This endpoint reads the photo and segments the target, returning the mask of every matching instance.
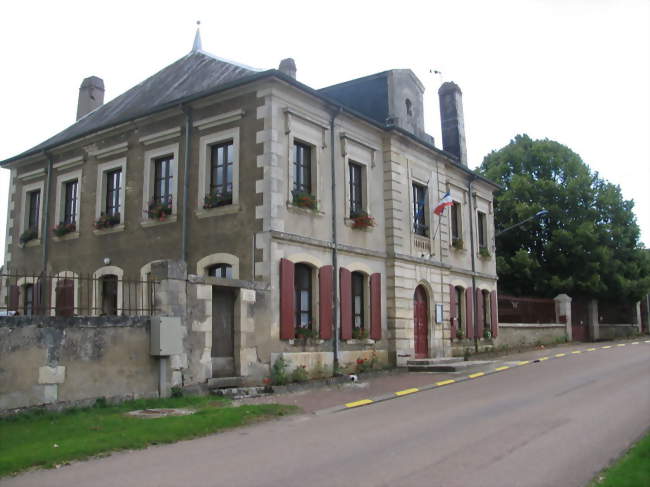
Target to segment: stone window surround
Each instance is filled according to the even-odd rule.
[[[217,264],[226,264],[231,265],[232,279],[237,280],[240,278],[239,271],[239,258],[233,254],[225,253],[215,253],[204,257],[197,262],[196,267],[197,275],[207,275],[207,268]]]
[[[73,313],[79,309],[79,278],[78,274],[72,271],[65,271],[61,271],[53,275],[51,284],[50,303],[51,303],[50,316],[56,316],[56,282],[59,280],[68,279],[72,279],[74,284],[73,289],[74,300]]]
[[[64,220],[65,206],[65,184],[75,180],[78,182],[77,187],[76,207],[75,220],[77,228],[76,233],[80,232],[79,231],[81,196],[83,188],[82,179],[82,169],[77,169],[79,170],[64,173],[58,176],[56,181],[55,214],[55,218],[54,225],[57,225]]]
[[[19,294],[19,299],[18,308],[22,314],[25,304],[25,288],[27,285],[31,285],[35,286],[38,282],[38,276],[25,276],[17,279],[16,284],[20,291]]]
[[[232,208],[238,208],[239,202],[240,140],[239,126],[233,128],[224,130],[202,136],[199,140],[199,162],[198,183],[197,206],[197,212],[201,214],[221,214],[232,211]],[[209,194],[210,178],[210,168],[211,146],[229,141],[233,141],[233,185],[232,204],[210,209],[203,209],[204,197]]]
[[[174,221],[178,211],[178,170],[179,142],[176,143],[145,151],[144,156],[143,196],[142,211],[142,217],[143,223],[151,223],[148,217],[149,203],[153,198],[154,190],[154,178],[155,172],[154,165],[156,160],[166,156],[172,156],[171,165],[171,176],[172,178],[170,191],[172,198],[172,214],[168,221]]]
[[[411,174],[409,178],[408,192],[409,204],[410,229],[411,233],[421,238],[431,238],[433,233],[431,217],[433,204],[437,203],[431,201],[433,191],[432,191],[428,180],[427,182],[421,177]],[[413,226],[414,217],[413,210],[414,197],[413,186],[414,184],[425,188],[426,194],[424,212],[424,219],[425,225],[427,225],[429,229],[427,237],[415,234]]]
[[[312,314],[312,324],[311,329],[316,333],[320,333],[320,324],[319,320],[320,314],[319,289],[319,270],[324,264],[317,258],[311,255],[304,253],[300,253],[284,257],[295,265],[300,264],[306,265],[311,268],[311,274],[312,284],[311,288],[312,292],[312,304],[311,308]],[[291,345],[292,340],[288,341]],[[333,292],[337,292],[335,289]]]
[[[294,117],[295,120],[290,124],[290,129],[288,130],[287,145],[288,156],[287,157],[287,201],[291,204],[293,200],[292,192],[294,185],[294,143],[301,143],[311,147],[311,193],[316,199],[320,209],[320,196],[321,170],[322,152],[325,147],[323,135],[323,127],[309,120],[307,122],[301,123],[305,119],[301,117]]]
[[[40,191],[39,206],[39,212],[37,230],[38,235],[35,241],[38,245],[42,236],[42,228],[44,205],[44,195],[45,181],[41,180],[30,184],[27,184],[22,187],[22,191],[20,215],[20,228],[19,235],[22,235],[27,229],[29,215],[28,214],[28,201],[29,193],[36,191]]]
[[[362,203],[363,209],[372,217],[372,208],[370,208],[370,168],[374,167],[374,149],[351,138],[347,134],[342,134],[341,138],[342,142],[342,147],[344,178],[344,193],[345,213],[346,223],[349,222],[350,212],[350,189],[349,185],[350,173],[350,163],[355,163],[361,166],[362,190]],[[357,147],[362,149],[358,151]]]
[[[456,305],[460,314],[456,318],[456,330],[462,329],[462,330],[467,338],[466,321],[466,287],[462,284],[452,284],[456,293]],[[458,290],[460,287],[460,298],[459,300]],[[451,311],[455,313],[455,309]],[[455,335],[452,339],[456,339]]]
[[[140,309],[140,314],[145,316],[149,315],[148,310],[151,303],[149,301],[150,291],[149,286],[148,277],[151,272],[151,268],[153,264],[166,261],[164,259],[160,259],[149,262],[140,268],[140,279],[142,287],[142,291],[138,297],[138,306]]]
[[[102,303],[97,301],[101,296],[100,278],[106,275],[113,275],[117,276],[117,314],[118,316],[122,315],[123,309],[123,276],[124,272],[120,267],[114,266],[102,266],[93,273],[93,284],[92,311],[94,316],[100,316],[100,304]]]
[[[364,322],[364,329],[369,337],[370,329],[370,307],[371,303],[370,286],[370,275],[374,274],[370,268],[363,264],[357,262],[344,265],[339,265],[340,268],[344,268],[351,273],[358,273],[363,275],[363,285],[364,295],[363,293],[364,314],[363,318]],[[350,340],[346,340],[346,343],[356,343],[357,339],[352,339]],[[352,323],[352,329],[354,329],[354,323]],[[370,343],[374,343],[374,341],[370,341]],[[335,291],[340,293],[340,290]],[[366,339],[367,341],[371,339]]]
[[[102,213],[105,213],[106,186],[107,182],[106,178],[106,174],[111,171],[120,168],[122,171],[120,181],[121,184],[119,201],[120,205],[120,224],[117,226],[123,228],[126,220],[125,195],[127,187],[127,158],[123,157],[118,159],[113,160],[97,165],[97,182],[96,197],[95,220],[99,219]]]

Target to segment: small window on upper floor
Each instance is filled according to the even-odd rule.
[[[294,142],[294,159],[293,166],[294,172],[293,189],[294,193],[300,193],[311,194],[312,190],[311,178],[312,170],[312,160],[311,156],[312,148],[311,146],[300,142]]]
[[[477,214],[478,237],[479,243],[479,249],[487,249],[487,225],[486,214],[479,211]]]
[[[98,166],[97,197],[97,202],[95,228],[98,230],[104,230],[125,223],[125,194],[124,187],[125,183],[124,179],[126,174],[126,158],[108,162]]]
[[[210,156],[209,193],[206,197],[206,202],[210,208],[232,204],[233,200],[233,177],[234,155],[234,145],[232,140],[210,146]]]
[[[350,161],[349,166],[349,192],[350,218],[363,214],[365,210],[363,206],[363,167],[359,164]]]
[[[405,101],[406,112],[408,116],[412,116],[413,115],[412,108],[412,103],[408,97]]]
[[[462,218],[461,203],[454,201],[452,207],[451,205],[450,218],[451,230],[452,246],[456,248],[463,248],[462,231]]]
[[[428,236],[428,227],[426,223],[426,212],[427,190],[426,186],[414,183],[412,184],[413,201],[413,230],[415,234],[422,236]]]

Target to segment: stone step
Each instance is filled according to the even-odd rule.
[[[407,363],[408,370],[416,372],[418,371],[435,372],[455,372],[471,368],[487,366],[495,362],[493,361],[459,361],[456,357],[452,360],[439,361],[439,359],[431,359],[409,360]]]
[[[238,387],[244,384],[244,377],[217,377],[208,379],[207,384],[210,389],[214,389],[229,388]]]
[[[238,387],[228,388],[212,389],[211,394],[215,395],[228,397],[232,399],[240,399],[258,397],[265,393],[265,387],[256,386],[252,387]]]

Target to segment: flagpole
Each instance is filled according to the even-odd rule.
[[[432,237],[432,240],[436,241],[435,240],[438,230],[440,226],[441,221],[442,213],[438,215],[439,217],[438,223],[435,229],[434,233]]]

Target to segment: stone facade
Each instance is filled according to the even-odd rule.
[[[378,360],[400,365],[415,354],[414,292],[421,285],[427,298],[426,354],[433,357],[451,355],[453,336],[450,321],[452,289],[477,289],[488,294],[496,290],[492,194],[498,187],[467,169],[456,155],[437,149],[423,127],[423,87],[410,70],[389,71],[373,77],[373,84],[385,74],[387,88],[385,94],[386,120],[376,121],[360,107],[350,107],[299,83],[279,71],[270,70],[167,108],[153,107],[150,113],[2,163],[11,170],[6,251],[8,268],[25,273],[115,275],[121,278],[160,280],[157,295],[162,315],[184,317],[184,353],[171,358],[172,385],[202,382],[218,373],[216,322],[226,316],[214,304],[214,289],[231,290],[232,306],[233,373],[253,383],[268,375],[274,359],[281,355],[294,367],[298,365],[331,367],[336,359],[341,367],[372,355]],[[363,277],[363,322],[380,319],[380,333],[373,339],[363,336],[350,339],[281,339],[281,260],[312,268],[311,325],[316,332],[327,325],[339,330],[342,318],[340,286],[334,286],[331,323],[319,323],[322,301],[316,271],[334,265],[334,284],[342,271]],[[210,189],[210,150],[221,141],[233,142],[232,200],[227,204],[205,209],[204,200]],[[153,162],[160,156],[172,157],[172,201],[170,213],[162,219],[150,219],[147,206],[153,194]],[[316,208],[307,209],[293,202],[295,143],[310,147],[311,189]],[[104,209],[107,172],[119,168],[123,174],[119,224],[107,229],[93,228]],[[21,224],[27,217],[26,184],[42,183],[42,209],[38,237],[23,245],[19,242]],[[50,227],[61,221],[64,184],[71,177],[79,182],[76,230],[63,237],[53,236]],[[351,164],[360,167],[362,206],[375,224],[367,229],[356,229],[351,207]],[[425,190],[423,235],[414,233],[414,187]],[[438,217],[432,211],[447,191],[458,205],[453,240],[450,209]],[[208,269],[217,264],[228,265],[228,279],[208,275]],[[380,284],[371,295],[370,276],[378,276]],[[464,302],[460,308],[465,320],[472,307]],[[484,233],[479,250],[479,218]],[[343,97],[346,86],[331,93]]]

